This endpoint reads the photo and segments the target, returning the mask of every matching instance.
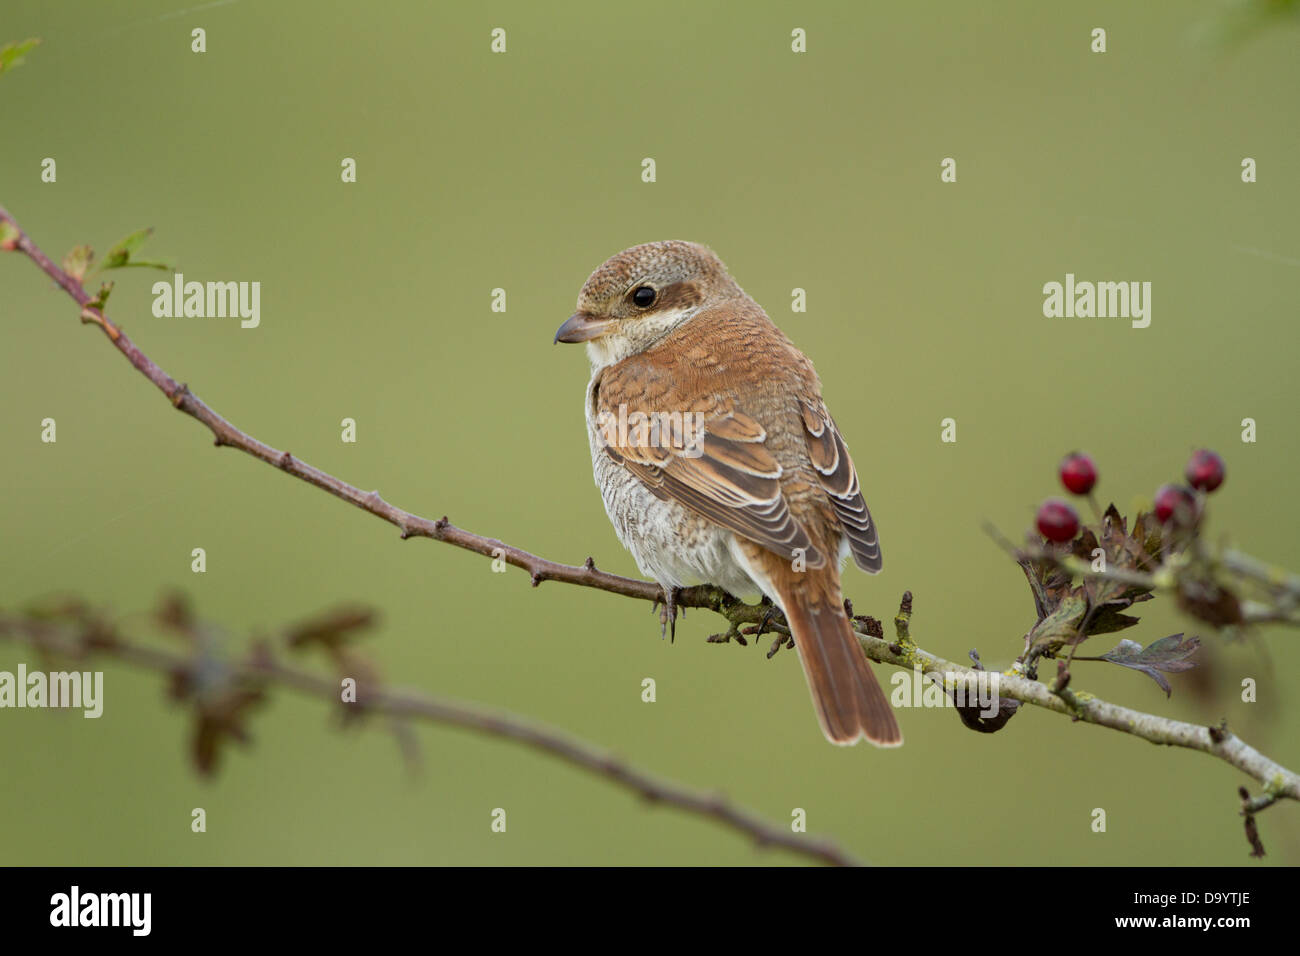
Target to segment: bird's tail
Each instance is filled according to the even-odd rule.
[[[797,650],[811,693],[821,728],[831,742],[840,745],[853,745],[862,737],[879,747],[901,746],[902,736],[892,709],[853,631],[835,580],[806,580],[785,585],[776,581],[778,595],[793,633]],[[810,572],[806,578],[828,577],[834,574],[830,568],[821,572]]]

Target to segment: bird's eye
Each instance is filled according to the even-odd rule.
[[[652,288],[648,286],[640,286],[633,291],[632,296],[632,300],[635,305],[640,308],[647,308],[655,302],[656,295],[656,291]]]

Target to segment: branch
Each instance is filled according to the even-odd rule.
[[[591,588],[642,600],[657,601],[662,597],[659,585],[598,571],[590,557],[583,566],[564,565],[451,525],[446,517],[433,521],[395,507],[382,499],[377,491],[365,492],[244,433],[203,403],[185,384],[179,384],[143,354],[74,279],[47,258],[2,206],[0,222],[8,223],[17,235],[15,246],[27,255],[81,306],[83,321],[98,324],[119,351],[181,411],[208,426],[218,446],[233,447],[332,494],[398,527],[403,537],[428,537],[483,555],[501,559],[528,572],[535,587],[546,579]],[[1220,758],[1263,784],[1270,803],[1279,797],[1300,800],[1300,778],[1226,731],[1168,719],[1112,704],[1062,686],[1056,689],[1013,672],[1000,674],[1000,692],[1005,697],[1161,744],[1197,750]],[[724,640],[742,624],[755,625],[749,633],[772,631],[789,635],[782,619],[766,606],[745,604],[718,587],[706,585],[682,589],[675,603],[682,607],[708,608],[724,616],[732,626]],[[975,671],[919,649],[906,634],[911,594],[906,597],[899,642],[893,644],[874,634],[857,632],[868,657],[880,663],[958,675]],[[1291,579],[1277,580],[1274,572],[1241,563],[1237,570],[1268,578],[1283,591],[1290,591]]]
[[[1146,713],[1111,703],[1079,691],[1054,690],[1041,682],[1012,673],[998,673],[1000,696],[1047,709],[1080,721],[1124,732],[1156,744],[1175,746],[1200,751],[1218,757],[1263,784],[1273,803],[1280,796],[1300,801],[1300,776],[1270,759],[1222,727],[1208,727]],[[968,676],[978,673],[977,669],[949,661],[916,647],[908,633],[910,594],[905,596],[901,620],[900,640],[893,644],[881,638],[858,634],[871,659],[901,666],[918,668],[925,674]]]
[[[1296,613],[1300,605],[1300,577],[1265,563],[1240,551],[1226,550],[1215,558],[1199,553],[1192,556],[1182,554],[1170,556],[1162,567],[1152,573],[1116,568],[1095,571],[1089,563],[1072,554],[1063,554],[1044,549],[1031,556],[1053,563],[1075,577],[1115,582],[1145,588],[1151,591],[1177,594],[1184,585],[1183,574],[1194,569],[1196,560],[1218,565],[1236,579],[1250,583],[1268,592],[1268,601],[1242,600],[1240,606],[1242,624],[1272,623],[1300,627]]]
[[[512,714],[487,710],[469,703],[418,692],[367,686],[355,705],[341,703],[339,680],[282,663],[262,646],[243,659],[229,661],[221,676],[227,687],[277,685],[344,707],[346,717],[355,715],[350,706],[364,713],[378,713],[401,719],[412,719],[457,727],[519,743],[607,779],[653,803],[664,804],[714,821],[753,839],[760,848],[779,847],[824,863],[841,866],[862,865],[832,842],[798,834],[729,803],[723,796],[696,790],[658,778],[557,729],[538,724]],[[133,667],[174,677],[194,673],[205,661],[192,656],[130,642],[98,618],[83,618],[74,632],[37,616],[0,616],[0,637],[7,636],[42,653],[80,660],[92,654],[111,657]],[[242,727],[228,723],[226,732],[242,737]],[[204,689],[210,708],[213,695],[211,686]]]
[[[486,556],[501,559],[530,573],[534,586],[545,580],[563,581],[652,601],[662,596],[657,585],[595,570],[593,562],[577,567],[552,562],[501,542],[452,526],[446,517],[431,521],[389,504],[375,491],[365,492],[293,456],[289,451],[280,451],[248,435],[206,405],[186,385],[175,380],[148,357],[131,340],[98,306],[78,281],[50,260],[30,239],[4,207],[0,206],[0,221],[7,222],[18,232],[17,248],[26,254],[82,307],[82,321],[98,325],[127,360],[168,398],[174,407],[202,423],[212,431],[217,446],[233,447],[330,493],[398,527],[403,538],[428,537]]]
[[[1117,705],[1078,690],[1055,690],[1043,683],[1012,672],[999,672],[997,691],[999,697],[1043,708],[1083,722],[1116,730],[1158,744],[1200,751],[1218,757],[1261,783],[1271,797],[1265,806],[1282,797],[1300,800],[1300,776],[1270,759],[1225,729],[1175,720]],[[947,660],[918,647],[910,635],[911,595],[908,591],[895,623],[898,639],[893,642],[857,627],[856,633],[868,657],[874,661],[920,671],[941,679],[950,674],[956,682],[984,673],[980,669]],[[735,628],[742,624],[761,625],[769,610],[761,606],[739,603],[719,610]],[[788,636],[789,630],[778,616],[779,625],[768,624],[766,629]]]

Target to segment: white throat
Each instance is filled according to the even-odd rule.
[[[593,374],[628,357],[646,349],[694,316],[700,309],[699,305],[687,308],[672,310],[633,320],[625,320],[612,332],[587,343],[586,347]]]

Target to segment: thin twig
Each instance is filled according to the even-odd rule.
[[[1045,683],[1002,671],[998,676],[997,695],[1047,709],[1074,719],[1123,732],[1154,743],[1196,750],[1218,757],[1258,781],[1274,796],[1300,800],[1300,776],[1267,757],[1228,731],[1149,714],[1108,702],[1072,688],[1073,706]],[[858,632],[858,636],[869,657],[876,661],[921,669],[923,674],[952,675],[957,679],[980,673],[976,669],[944,659],[916,647],[911,640],[904,646]]]
[[[614,782],[653,803],[658,803],[713,820],[754,840],[760,848],[778,847],[834,866],[862,865],[833,842],[796,833],[781,824],[768,822],[722,797],[658,778],[562,731],[509,713],[489,710],[467,702],[415,691],[375,687],[359,697],[356,705],[364,712],[453,726],[520,743]],[[50,622],[27,617],[0,615],[0,636],[8,636],[39,651],[60,657],[80,660],[91,654],[111,657],[135,668],[170,675],[192,668],[194,659],[183,654],[131,642],[115,630],[110,641],[90,627],[85,634],[69,636]],[[282,662],[268,654],[251,654],[248,658],[230,661],[228,678],[270,682],[342,707],[338,681]]]
[[[548,579],[595,588],[630,597],[653,601],[663,596],[657,585],[600,571],[590,561],[582,567],[555,563],[500,541],[455,527],[444,517],[433,521],[388,504],[376,491],[365,492],[283,451],[278,450],[243,432],[200,400],[185,384],[179,383],[143,353],[122,330],[97,307],[89,304],[94,300],[77,281],[47,257],[25,233],[4,207],[0,207],[0,220],[9,222],[19,233],[18,248],[28,256],[81,306],[83,321],[96,323],[131,364],[157,387],[176,408],[206,425],[213,433],[216,445],[236,448],[332,494],[398,527],[403,538],[428,537],[486,556],[501,559],[528,572],[535,586]],[[679,604],[698,607],[711,606],[707,599],[694,599],[689,593]]]

